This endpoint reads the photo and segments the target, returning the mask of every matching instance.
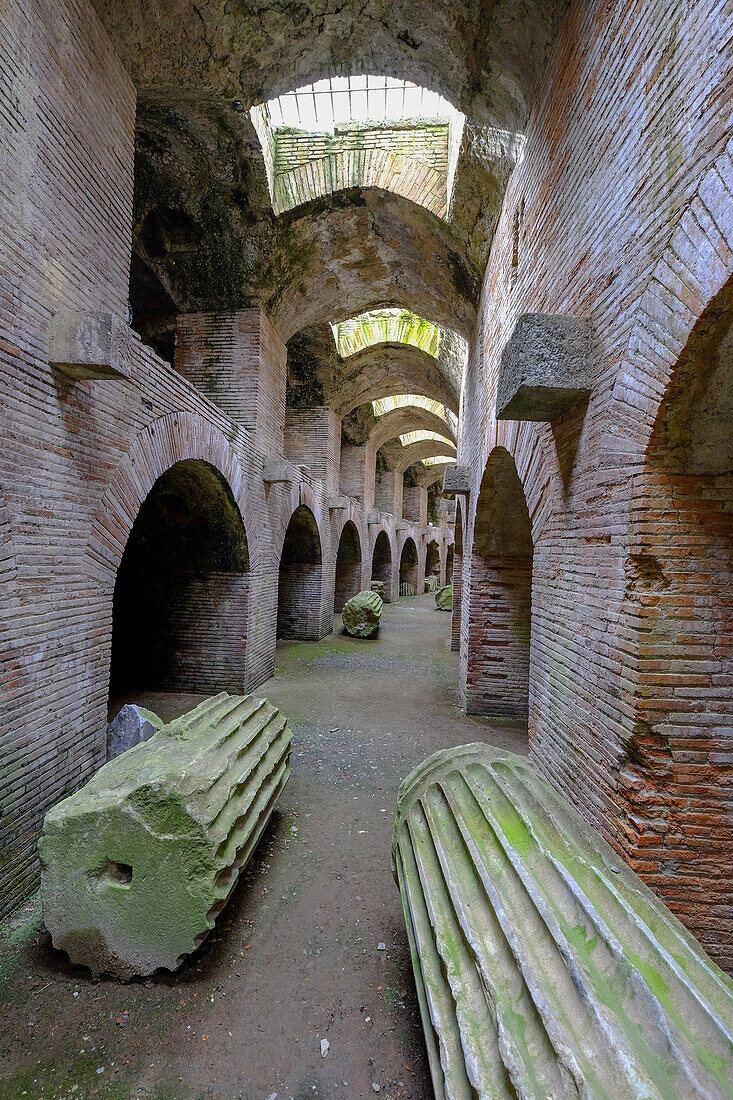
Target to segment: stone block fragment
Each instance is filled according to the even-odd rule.
[[[444,471],[442,492],[447,495],[469,495],[471,490],[471,484],[470,467],[459,465],[448,465]]]
[[[122,707],[113,720],[108,724],[106,737],[107,743],[107,760],[112,759],[136,745],[149,739],[162,727],[163,723],[161,719],[151,711],[134,704],[129,704]]]
[[[263,480],[265,484],[291,484],[295,477],[295,472],[292,464],[285,459],[277,458],[265,458],[263,466]]]
[[[448,584],[438,589],[435,593],[435,601],[437,609],[444,611],[452,611],[452,605],[453,591],[452,584]]]
[[[40,840],[43,915],[55,946],[66,951],[72,962],[124,979],[150,974],[161,966],[172,971],[203,941],[230,895],[269,820],[274,805],[289,777],[290,733],[284,716],[264,699],[220,693],[163,727],[149,739],[105,764],[83,788],[48,811]]]
[[[49,334],[49,359],[50,365],[80,379],[128,378],[130,374],[130,349],[134,336],[128,325],[112,314],[98,313],[59,312],[52,318]]]
[[[585,320],[569,316],[537,314],[525,314],[519,317],[513,332],[502,353],[497,390],[497,419],[537,421],[552,421],[589,393],[592,384],[591,325]]]
[[[342,612],[342,620],[345,630],[351,635],[358,637],[369,637],[379,628],[383,604],[381,596],[374,590],[359,592],[344,604]]]
[[[370,587],[371,591],[376,592],[383,600],[385,593],[385,582],[378,580],[372,580],[370,583]]]
[[[608,845],[526,759],[482,743],[441,750],[418,766],[400,788],[392,850],[393,868],[401,893],[435,1097],[450,1100],[472,1097],[676,1098],[688,1100],[720,1100],[733,1097],[733,985],[678,921]]]
[[[425,579],[425,593],[429,593],[436,592],[438,587],[438,579],[434,576],[430,576]]]
[[[416,593],[414,585],[408,582],[401,582],[399,586],[399,592],[400,596],[414,596]]]

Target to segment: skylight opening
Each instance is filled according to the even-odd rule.
[[[430,456],[421,460],[425,466],[431,466],[444,463],[451,464],[455,464],[456,459],[455,456],[437,455],[439,456]]]
[[[448,422],[447,411],[444,405],[438,401],[422,395],[408,394],[400,394],[374,400],[372,404],[374,416],[378,418],[398,408],[416,407],[421,408]]]
[[[441,342],[441,330],[437,325],[404,309],[383,309],[368,312],[351,319],[331,325],[338,353],[343,359],[375,344],[388,342],[409,344],[418,348],[437,359],[439,354]]]
[[[252,108],[250,114],[261,143],[274,211],[279,213],[325,194],[349,187],[366,186],[380,187],[412,199],[441,217],[447,218],[465,117],[438,93],[404,80],[384,76],[362,75],[327,78],[294,90]]]
[[[451,440],[435,431],[419,429],[400,435],[399,437],[401,445],[406,447],[414,443],[425,441],[435,441],[446,444],[449,448],[453,446]]]
[[[352,123],[368,124],[423,119],[450,121],[459,113],[450,103],[437,93],[408,81],[386,76],[360,75],[327,78],[283,94],[267,103],[272,129],[294,128],[313,133],[334,133],[337,126]]]

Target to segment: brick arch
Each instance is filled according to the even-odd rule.
[[[95,639],[89,653],[89,660],[97,685],[95,695],[103,684],[105,699],[109,682],[113,618],[113,598],[119,567],[132,528],[142,505],[161,476],[179,463],[192,460],[204,463],[218,472],[224,480],[239,511],[247,543],[250,581],[264,588],[260,601],[246,600],[246,625],[240,676],[240,657],[232,682],[241,691],[259,682],[269,673],[272,662],[272,645],[262,643],[262,612],[265,605],[269,608],[268,585],[261,580],[268,570],[266,525],[255,522],[254,508],[247,492],[240,463],[226,437],[206,419],[196,414],[179,412],[156,419],[137,435],[112,477],[93,520],[82,568],[89,581],[101,589],[103,605],[98,618],[105,628]]]
[[[345,603],[361,589],[363,559],[362,540],[361,532],[353,519],[347,518],[341,527],[337,542],[334,566],[334,613],[340,613]]]
[[[504,446],[495,446],[487,461],[474,511],[474,523],[463,612],[466,622],[461,657],[460,691],[467,712],[524,719],[528,716],[530,680],[530,648],[533,552],[532,525],[524,487],[513,455]]]
[[[278,562],[277,637],[283,639],[316,640],[330,631],[331,607],[327,611],[324,605],[324,583],[326,558],[324,542],[313,507],[301,499],[291,513],[286,524]]]
[[[217,469],[227,483],[240,512],[247,539],[251,571],[255,573],[262,565],[263,546],[267,546],[267,531],[263,529],[262,517],[256,522],[252,503],[245,490],[244,479],[240,464],[231,446],[221,431],[197,414],[180,412],[166,415],[153,422],[137,435],[121,464],[114,474],[93,521],[84,561],[84,572],[104,587],[112,586],[132,527],[139,510],[158,478],[176,463],[191,459],[203,461]]]
[[[386,602],[391,602],[394,598],[395,554],[394,539],[385,525],[381,523],[375,532],[373,538],[370,538],[368,547],[370,579],[383,581],[385,585],[384,597]],[[376,564],[377,568],[375,570],[375,554],[378,541],[384,547],[384,539],[389,550],[389,559],[387,562],[381,555]]]
[[[460,497],[456,497],[456,509],[454,531],[454,558],[452,583],[453,588],[451,636],[450,647],[452,651],[459,651],[461,647],[461,626],[463,619],[462,611],[464,566],[463,561],[464,527],[464,507]]]
[[[636,310],[624,356],[614,386],[613,397],[628,435],[634,464],[643,463],[656,422],[676,365],[697,323],[733,273],[733,233],[731,229],[730,209],[733,197],[726,183],[733,169],[731,154],[725,151],[705,174],[682,216],[669,244],[657,264]]]

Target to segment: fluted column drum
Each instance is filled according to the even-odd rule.
[[[693,938],[610,847],[522,757],[476,744],[437,752],[412,772],[400,790],[393,846],[393,868],[401,892],[435,1095],[440,1100],[583,1098],[708,1100],[733,1096],[733,985]]]

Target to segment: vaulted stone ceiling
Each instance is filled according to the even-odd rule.
[[[522,133],[567,0],[467,0],[426,5],[415,0],[324,0],[255,6],[239,0],[95,0],[96,9],[138,90],[134,247],[136,257],[131,290],[135,324],[145,338],[164,340],[176,311],[262,306],[287,340],[300,330],[380,306],[403,305],[466,336],[471,334],[482,275],[514,154],[498,140],[496,132]],[[442,94],[466,115],[450,217],[445,221],[405,198],[372,188],[356,188],[324,197],[274,217],[261,151],[248,108],[283,92],[329,75],[382,74],[412,81]],[[445,384],[420,390],[445,400]],[[377,394],[354,394],[355,404]]]
[[[460,109],[473,126],[523,130],[566,2],[562,0],[445,0],[427,5],[421,0],[283,0],[269,5],[255,5],[242,0],[95,0],[95,7],[139,91],[156,87],[209,90],[249,107],[292,88],[333,74],[378,73],[407,79],[439,92]]]

